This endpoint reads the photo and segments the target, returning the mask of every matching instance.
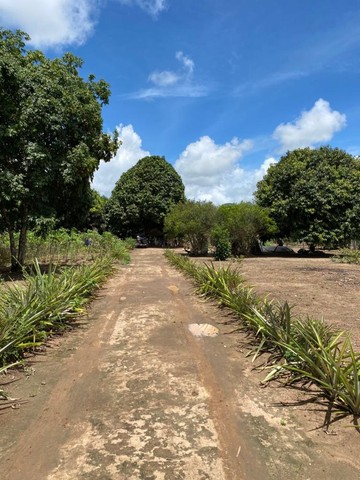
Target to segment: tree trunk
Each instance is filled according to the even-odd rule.
[[[27,207],[24,206],[22,209],[21,222],[21,226],[19,239],[18,252],[18,263],[20,267],[24,266],[25,261],[26,249],[27,240],[28,220],[28,214]]]
[[[17,258],[17,251],[16,247],[14,231],[11,227],[8,227],[8,231],[10,244],[11,264],[11,270],[14,271],[16,270],[18,265]]]
[[[12,270],[16,270],[17,264],[18,264],[17,259],[17,251],[16,247],[14,230],[6,211],[3,207],[1,213],[8,232],[9,238],[10,247],[11,267]]]

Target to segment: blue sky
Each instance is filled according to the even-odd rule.
[[[355,155],[360,155],[360,3],[355,0],[138,0],[0,0],[0,26],[7,28],[21,28],[32,36],[31,48],[40,48],[51,58],[70,50],[84,59],[83,75],[93,74],[110,82],[112,94],[109,105],[103,109],[104,131],[112,131],[118,128],[123,144],[116,157],[108,164],[102,164],[94,179],[94,187],[102,194],[108,195],[122,173],[147,154],[164,156],[182,176],[188,198],[214,201],[218,204],[251,199],[256,186],[270,164],[277,161],[286,150],[307,146],[314,147],[326,144],[342,148]]]

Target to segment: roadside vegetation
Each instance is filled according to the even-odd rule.
[[[263,353],[270,353],[270,372],[264,380],[265,383],[277,378],[289,383],[301,382],[304,387],[310,382],[318,388],[328,401],[329,409],[327,421],[330,421],[331,412],[352,414],[355,418],[360,415],[360,352],[355,352],[348,334],[321,320],[308,317],[304,318],[294,315],[288,303],[280,303],[259,297],[244,281],[238,269],[232,265],[215,267],[207,264],[199,265],[185,257],[168,250],[166,256],[170,262],[194,281],[199,294],[216,300],[220,306],[230,309],[236,316],[239,327],[251,333],[256,340],[256,346],[251,347],[254,358]]]
[[[129,250],[133,247],[133,240],[122,241],[108,233],[101,235],[91,232],[84,234],[72,232],[68,234],[64,231],[54,233],[40,243],[35,241],[30,243],[38,254],[30,267],[23,269],[21,281],[3,281],[0,286],[0,372],[23,361],[27,353],[34,352],[52,336],[61,332],[70,327],[78,317],[84,313],[86,304],[95,292],[112,272],[115,259],[124,263],[130,260]],[[41,264],[39,259],[46,261],[46,268]]]
[[[100,234],[96,231],[91,230],[83,232],[79,232],[74,229],[69,231],[63,228],[52,230],[45,235],[39,234],[39,231],[33,230],[28,233],[28,242],[25,259],[25,264],[28,265],[36,261],[40,264],[67,265],[71,265],[89,262],[100,257],[110,255],[114,258],[117,257],[122,260],[129,258],[129,247],[131,248],[135,245],[135,241],[131,239],[121,241],[115,236],[108,232]],[[0,234],[0,268],[5,269],[10,266],[11,261],[8,238],[6,234]]]
[[[356,264],[360,264],[360,251],[359,249],[355,249],[345,248],[346,249],[342,249],[333,257],[333,261],[340,263]]]

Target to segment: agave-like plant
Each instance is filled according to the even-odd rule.
[[[31,272],[24,272],[24,284],[13,284],[2,289],[2,295],[0,301],[0,362],[4,367],[8,367],[8,362],[18,361],[21,357],[23,352],[27,349],[41,345],[51,333],[62,330],[75,318],[83,313],[85,304],[92,293],[105,279],[112,270],[112,258],[104,257],[91,264],[60,270],[50,266],[48,272],[42,272],[38,261],[34,262]]]
[[[220,304],[233,310],[246,327],[253,332],[259,343],[255,351],[254,359],[262,351],[277,351],[282,360],[274,366],[264,381],[269,381],[285,371],[293,373],[292,381],[308,379],[321,389],[332,404],[355,415],[360,415],[360,352],[354,352],[349,336],[324,321],[308,317],[304,320],[292,314],[292,309],[287,302],[281,303],[259,298],[244,283],[241,275],[236,269],[224,268],[215,269],[213,265],[200,266],[169,251],[165,254],[171,263],[194,279],[200,294],[218,299]]]

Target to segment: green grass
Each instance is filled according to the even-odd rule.
[[[331,259],[336,262],[341,263],[356,264],[360,264],[360,250],[345,248],[347,249],[343,249]]]

